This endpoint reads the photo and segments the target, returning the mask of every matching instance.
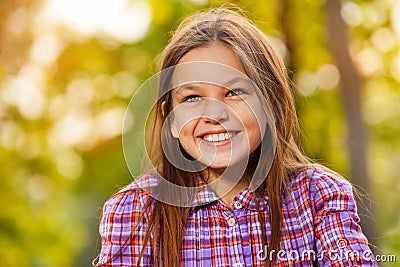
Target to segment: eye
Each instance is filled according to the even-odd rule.
[[[227,96],[237,96],[241,95],[246,94],[245,90],[241,89],[234,89],[230,90],[227,94]]]
[[[186,97],[185,97],[182,102],[196,102],[201,100],[202,98],[200,96],[196,95],[190,95]]]

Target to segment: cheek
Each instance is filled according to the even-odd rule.
[[[259,114],[255,113],[256,111],[251,109],[247,106],[248,107],[243,107],[242,111],[240,115],[240,119],[248,135],[249,141],[252,147],[253,146],[258,146],[258,145],[261,141],[263,134],[265,131],[266,120],[265,120],[264,116],[260,115],[264,113]]]
[[[172,115],[172,127],[176,133],[180,133],[186,135],[183,137],[187,137],[187,135],[193,133],[197,124],[199,119],[198,119],[202,114],[201,115],[202,108],[197,105],[196,106],[197,108],[192,107],[188,107],[185,105],[181,104],[181,105],[176,106],[170,114],[171,117]]]
[[[184,126],[181,129],[179,136],[179,141],[182,147],[189,156],[195,159],[199,158],[201,153],[199,149],[199,145],[196,141],[196,139],[194,133],[194,124],[196,123],[189,123]]]
[[[189,122],[188,122],[182,125],[182,124],[178,126],[180,131],[179,138],[189,138],[193,137],[194,129],[195,126],[193,121]]]

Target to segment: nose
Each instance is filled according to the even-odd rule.
[[[209,99],[204,107],[204,108],[203,118],[205,122],[216,124],[214,123],[221,123],[225,121],[229,118],[228,110],[227,109],[226,104],[214,99]]]

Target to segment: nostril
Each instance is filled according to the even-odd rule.
[[[217,111],[216,110],[212,111],[209,111],[205,113],[203,117],[205,121],[213,123],[220,123],[227,120],[229,117],[229,115],[227,111],[225,110],[221,110]]]

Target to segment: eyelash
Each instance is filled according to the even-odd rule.
[[[186,97],[185,97],[182,102],[195,102],[197,101],[192,99],[196,98],[202,98],[198,95],[190,95]]]
[[[241,89],[232,89],[225,95],[228,96],[237,96],[241,95],[246,94],[245,90]],[[196,102],[200,100],[201,98],[201,96],[197,95],[190,95],[186,97],[185,97],[182,102]],[[195,99],[196,99],[197,97],[197,100],[192,100]]]
[[[233,89],[228,92],[227,95],[232,94],[230,93],[234,94],[231,96],[237,96],[239,95],[246,94],[245,90],[238,88],[237,89]]]

